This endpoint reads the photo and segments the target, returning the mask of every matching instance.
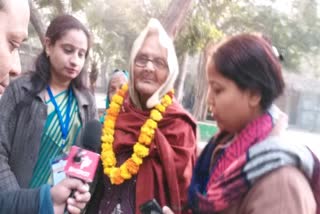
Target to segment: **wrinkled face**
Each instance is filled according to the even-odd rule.
[[[134,86],[139,95],[141,100],[146,100],[153,95],[153,93],[159,89],[161,85],[165,82],[168,76],[167,53],[166,49],[160,45],[158,35],[156,34],[150,34],[145,40],[141,48],[138,52],[134,62],[134,68],[133,72],[134,76]]]
[[[24,0],[4,0],[5,6],[0,12],[0,95],[4,92],[5,87],[9,84],[9,76],[14,76],[20,74],[21,70],[20,59],[18,49],[22,42],[27,38],[28,34],[29,10],[28,1]]]
[[[121,88],[123,84],[127,83],[127,79],[125,77],[123,73],[123,75],[119,74],[119,75],[112,76],[114,77],[110,80],[108,88],[108,97],[110,101],[111,99],[117,91]]]
[[[86,54],[88,49],[88,40],[85,33],[82,30],[72,29],[64,33],[66,34],[54,43],[56,44],[51,44],[49,39],[46,42],[46,52],[49,57],[51,65],[51,73],[52,77],[64,82],[73,80],[78,76],[84,66]]]
[[[209,63],[207,67],[207,75],[209,84],[208,95],[207,99],[209,108],[215,119],[220,130],[227,131],[231,133],[237,133],[246,126],[246,124],[252,120],[255,114],[259,109],[260,96],[247,90],[242,90],[237,86],[235,82],[229,79],[225,78],[222,74],[217,71],[212,63]]]

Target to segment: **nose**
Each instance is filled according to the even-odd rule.
[[[155,66],[151,60],[148,60],[145,67],[148,71],[149,70],[154,71],[155,70]]]
[[[20,57],[18,51],[15,51],[13,58],[12,65],[11,69],[9,73],[10,76],[16,76],[20,74],[21,72],[21,66]]]
[[[71,55],[70,60],[70,62],[72,66],[76,66],[79,65],[80,60],[80,56],[79,58],[78,53],[75,52],[75,53]]]

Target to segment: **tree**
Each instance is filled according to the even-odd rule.
[[[251,0],[243,0],[233,1],[219,0],[215,1],[209,0],[186,1],[180,0],[119,0],[115,1],[105,0],[29,0],[34,6],[31,12],[31,20],[40,38],[43,38],[44,30],[48,20],[66,10],[70,10],[73,15],[80,15],[94,35],[94,40],[92,51],[96,55],[91,62],[95,62],[100,72],[100,65],[104,65],[104,69],[99,75],[105,78],[104,72],[110,71],[115,68],[128,69],[127,64],[132,44],[137,35],[152,16],[159,19],[174,40],[180,65],[180,75],[175,86],[177,99],[186,102],[182,98],[189,99],[191,93],[203,96],[202,100],[195,100],[201,104],[205,98],[205,94],[197,90],[202,90],[198,85],[203,83],[203,80],[191,81],[185,81],[189,71],[195,73],[197,78],[205,78],[204,72],[198,71],[206,65],[198,65],[198,69],[190,69],[190,65],[198,62],[189,63],[196,55],[204,55],[205,48],[209,41],[218,42],[222,37],[239,33],[256,31],[261,32],[271,37],[273,43],[285,57],[284,68],[294,70],[316,70],[320,65],[317,57],[320,49],[319,42],[320,24],[318,14],[318,1],[312,0],[307,1],[291,0],[291,13],[286,13],[278,9],[273,5],[282,0],[269,0],[265,1]],[[205,63],[204,58],[198,63]],[[195,91],[185,90],[187,88]],[[200,113],[196,115],[204,115]]]
[[[207,105],[206,101],[207,89],[207,82],[205,76],[205,67],[207,59],[206,53],[205,51],[200,54],[200,57],[198,65],[198,70],[196,78],[196,82],[195,85],[197,86],[195,92],[195,99],[192,111],[194,117],[198,120],[205,120],[207,112]]]
[[[42,20],[44,20],[43,19],[40,14],[37,7],[36,7],[35,3],[31,0],[29,0],[30,12],[30,19],[33,26],[35,30],[36,31],[40,41],[41,41],[41,44],[44,45],[45,34],[45,30],[46,28]]]
[[[292,7],[295,14],[289,15],[274,8],[274,1],[265,1],[263,2],[251,0],[227,1],[220,0],[220,1],[200,0],[193,9],[192,14],[189,18],[186,29],[180,33],[177,39],[177,48],[180,56],[186,52],[195,54],[199,54],[209,39],[216,42],[225,35],[231,35],[243,32],[261,32],[271,37],[273,43],[285,57],[284,67],[295,71],[301,63],[301,59],[306,58],[310,55],[313,56],[319,53],[319,31],[319,19],[317,13],[317,3],[313,0],[303,2],[296,0]],[[196,105],[202,104],[206,94],[201,92],[202,88],[197,86],[202,85],[201,80],[196,80],[198,81],[195,85],[196,101]],[[208,33],[207,28],[220,33],[210,39],[205,37]],[[195,106],[193,114],[200,120],[201,116]],[[197,74],[197,78],[202,77]],[[198,95],[204,97],[200,99]],[[205,62],[203,59],[199,62]],[[200,72],[199,70],[192,72]]]
[[[175,39],[175,38],[177,34],[180,30],[185,21],[190,7],[192,2],[192,0],[172,0],[168,8],[167,12],[161,20],[161,22],[164,27],[171,38]]]
[[[98,76],[99,72],[98,65],[96,61],[93,61],[91,64],[91,69],[90,69],[91,71],[89,75],[90,85],[90,89],[92,92],[93,94],[95,91],[95,86]]]
[[[69,5],[70,7],[70,2],[66,0],[55,0],[54,3],[58,12],[58,14],[62,14],[70,12]]]

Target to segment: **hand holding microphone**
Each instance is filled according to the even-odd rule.
[[[92,182],[94,178],[97,167],[100,159],[98,152],[100,147],[101,130],[102,130],[101,124],[96,120],[87,123],[84,128],[83,134],[81,140],[82,148],[76,146],[72,146],[69,154],[64,168],[65,174],[70,177],[65,178],[55,186],[51,188],[51,194],[54,206],[54,213],[64,213],[66,207],[68,212],[73,214],[80,213],[90,199],[89,187],[88,183]],[[67,207],[65,206],[67,201]]]
[[[91,196],[89,192],[89,185],[85,184],[81,181],[77,179],[73,178],[65,178],[59,183],[51,188],[50,191],[51,196],[53,205],[54,213],[57,214],[63,214],[65,210],[66,207],[68,211],[68,212],[73,214],[77,214],[81,212],[81,210],[85,207],[87,202],[89,201]],[[74,198],[70,198],[71,191],[75,191]]]
[[[65,173],[70,177],[77,178],[85,182],[92,182],[94,178],[97,167],[100,159],[100,155],[98,153],[101,144],[101,140],[100,142],[102,128],[100,122],[95,120],[88,122],[84,128],[84,130],[82,138],[82,142],[83,148],[78,147],[76,146],[72,146],[64,169]]]
[[[96,153],[99,151],[101,143],[100,139],[101,137],[102,128],[100,122],[96,120],[88,122],[85,126],[81,140],[82,148],[76,146],[72,146],[70,152],[68,156],[64,170],[66,175],[70,177],[70,179],[77,180],[77,182],[86,183],[90,183],[93,181],[100,158],[100,155]],[[71,208],[75,208],[75,204],[79,203],[79,197],[81,200],[81,192],[76,188],[77,192],[72,191],[68,200],[68,210],[70,213],[69,205]]]

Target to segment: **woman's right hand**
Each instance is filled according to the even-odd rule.
[[[165,206],[162,208],[162,210],[163,214],[174,214],[174,213],[169,207]]]

